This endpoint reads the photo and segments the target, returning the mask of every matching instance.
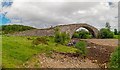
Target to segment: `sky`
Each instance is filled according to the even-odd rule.
[[[100,0],[102,1],[96,0],[92,0],[92,2],[89,0],[54,0],[10,0],[10,2],[5,3],[2,3],[2,9],[0,11],[0,17],[2,17],[2,20],[0,20],[1,23],[2,21],[1,25],[18,24],[30,26],[35,27],[40,29],[43,28],[47,28],[53,26],[62,25],[71,24],[75,24],[86,23],[91,25],[99,29],[105,27],[105,23],[108,22],[110,23],[112,29],[118,28],[118,0]]]

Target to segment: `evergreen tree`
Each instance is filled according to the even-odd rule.
[[[110,26],[109,22],[106,22],[106,28],[110,30],[111,26]]]
[[[118,33],[117,29],[114,29],[114,34],[117,35]]]

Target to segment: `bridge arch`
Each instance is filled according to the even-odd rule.
[[[71,39],[73,35],[76,30],[82,27],[83,28],[87,29],[92,35],[94,38],[98,38],[98,36],[99,30],[96,28],[90,25],[86,24],[71,24],[67,25],[61,25],[60,27],[60,31],[63,32],[69,33]]]
[[[99,33],[98,29],[90,25],[86,24],[80,24],[82,23],[78,24],[72,24],[64,25],[60,25],[55,27],[43,29],[35,29],[21,32],[19,32],[11,35],[18,36],[54,36],[55,34],[55,28],[58,27],[59,27],[60,32],[64,32],[69,33],[71,39],[73,35],[76,30],[81,27],[85,28],[94,36],[92,37],[98,38],[98,33]]]

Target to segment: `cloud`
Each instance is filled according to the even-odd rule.
[[[117,28],[118,24],[117,18],[114,18],[118,15],[117,12],[118,10],[117,3],[114,3],[110,4],[107,2],[53,2],[30,2],[31,0],[27,2],[19,2],[16,0],[13,4],[9,10],[9,11],[7,15],[10,19],[11,17],[11,22],[14,22],[10,24],[12,24],[17,23],[15,24],[20,24],[32,26],[39,28],[44,28],[52,26],[54,26],[62,24],[66,24],[77,23],[81,23],[85,22],[89,24],[99,28],[104,27],[106,22],[110,22],[111,26],[115,25],[114,26],[113,28]],[[115,6],[110,6],[108,5],[113,5]]]

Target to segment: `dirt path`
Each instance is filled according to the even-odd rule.
[[[117,47],[118,45],[118,39],[82,39],[80,40],[85,40],[85,41],[93,43],[98,45],[107,46]]]

